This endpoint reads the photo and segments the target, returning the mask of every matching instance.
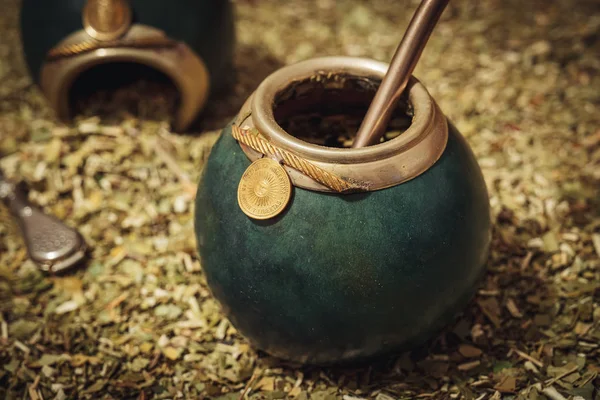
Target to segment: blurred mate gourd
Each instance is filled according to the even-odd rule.
[[[99,64],[126,62],[142,64],[162,72],[172,80],[180,94],[180,104],[174,119],[175,130],[185,130],[203,107],[210,93],[217,92],[227,87],[233,75],[233,49],[235,37],[232,4],[227,0],[182,0],[174,1],[152,0],[23,0],[21,15],[21,33],[26,61],[33,79],[39,85],[60,118],[67,119],[70,113],[68,95],[74,81],[85,71]]]

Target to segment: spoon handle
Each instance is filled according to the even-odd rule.
[[[29,257],[43,270],[49,272],[59,272],[68,269],[76,264],[84,258],[86,250],[86,243],[80,234],[54,217],[46,214],[31,204],[27,198],[27,189],[24,183],[16,184],[6,179],[0,170],[0,199],[8,208],[18,224],[28,251]]]
[[[364,147],[372,144],[376,144],[383,135],[397,103],[415,67],[430,36],[449,0],[423,0],[416,11],[393,57],[388,70],[362,122],[352,146],[354,148]]]

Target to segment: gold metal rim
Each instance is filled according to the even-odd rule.
[[[181,100],[179,108],[174,119],[174,129],[180,131],[187,129],[206,102],[210,88],[210,79],[208,71],[204,63],[193,50],[184,43],[177,42],[175,46],[167,48],[136,47],[105,47],[71,56],[54,59],[47,59],[42,67],[40,75],[40,86],[60,119],[66,120],[70,117],[69,92],[73,83],[81,73],[96,65],[114,62],[129,62],[142,64],[162,72],[172,79],[180,94]],[[141,25],[133,25],[121,41],[143,41],[151,38],[162,40],[168,39],[164,32],[152,27]],[[57,47],[66,47],[85,42],[89,40],[89,36],[83,29],[72,34],[59,43]]]
[[[345,72],[355,75],[383,77],[388,69],[386,64],[367,59],[346,57],[325,57],[306,61],[278,70],[263,81],[257,89],[252,106],[252,113],[255,120],[256,128],[265,135],[279,142],[285,147],[289,146],[299,153],[312,159],[322,159],[334,162],[346,162],[369,161],[397,153],[418,139],[431,122],[434,106],[428,93],[422,85],[414,85],[415,80],[413,77],[413,87],[410,93],[410,100],[414,107],[414,119],[408,130],[393,140],[365,148],[355,149],[330,148],[309,143],[298,139],[284,131],[275,121],[273,113],[273,106],[276,94],[289,85],[291,81],[305,79],[321,71],[332,72]]]
[[[273,109],[276,96],[293,82],[306,79],[319,73],[345,73],[358,76],[383,78],[387,70],[387,64],[368,59],[349,57],[327,57],[308,60],[280,69],[265,79],[242,107],[236,122],[240,127],[247,129],[256,129],[275,145],[303,157],[326,171],[351,181],[364,182],[370,191],[391,187],[414,178],[429,169],[441,156],[446,146],[448,135],[448,127],[447,122],[440,109],[422,84],[413,77],[408,85],[409,101],[413,107],[414,115],[411,125],[405,132],[390,141],[362,148],[332,148],[317,145],[303,141],[285,132],[275,121]],[[332,190],[291,168],[286,168],[294,185],[312,190],[331,192]],[[242,148],[252,162],[263,155],[242,144]]]

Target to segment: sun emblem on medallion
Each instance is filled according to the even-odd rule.
[[[268,219],[277,215],[283,211],[287,205],[291,196],[291,183],[286,171],[277,161],[269,158],[261,158],[250,165],[241,178],[238,188],[238,203],[243,212],[250,217],[256,219]]]

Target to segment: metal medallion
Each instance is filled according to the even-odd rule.
[[[126,0],[88,0],[83,12],[83,23],[85,31],[93,38],[100,41],[108,41],[117,39],[125,33],[129,28],[132,18],[131,10]]]
[[[280,214],[286,207],[291,197],[291,181],[285,169],[276,161],[270,158],[265,157],[254,161],[245,171],[240,181],[238,188],[238,203],[243,212],[252,219],[264,220],[272,218]]]

